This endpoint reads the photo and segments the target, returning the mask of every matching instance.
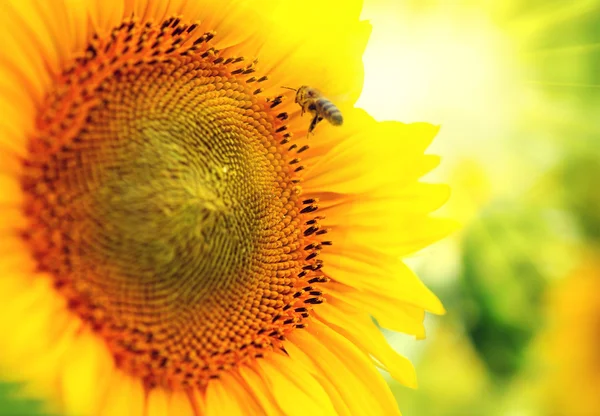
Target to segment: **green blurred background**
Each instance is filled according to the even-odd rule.
[[[429,121],[443,126],[431,152],[443,155],[442,167],[426,179],[452,183],[453,195],[447,207],[439,213],[459,219],[465,227],[457,234],[407,260],[447,306],[447,316],[427,318],[428,339],[418,342],[390,333],[392,344],[415,362],[421,388],[413,392],[389,381],[405,415],[536,415],[600,416],[600,1],[526,0],[468,1],[435,0],[390,2],[367,0],[363,16],[373,21],[373,39],[365,55],[366,88],[359,104],[381,120]]]
[[[373,21],[373,37],[364,58],[366,71],[365,89],[359,103],[379,120],[428,121],[443,127],[430,152],[443,155],[443,165],[426,179],[452,183],[453,197],[440,215],[455,217],[465,225],[459,233],[407,260],[446,304],[448,315],[427,318],[428,339],[417,342],[401,335],[386,333],[392,345],[415,362],[421,388],[411,391],[389,381],[405,415],[516,415],[600,415],[600,326],[600,267],[598,263],[600,243],[600,1],[517,0],[475,1],[413,0],[366,0],[363,18]],[[0,415],[38,414],[36,402],[10,399],[16,387],[0,384]]]

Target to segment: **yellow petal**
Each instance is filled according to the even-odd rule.
[[[16,272],[26,277],[28,272],[34,272],[37,266],[30,253],[26,243],[15,233],[13,228],[10,233],[6,233],[0,241],[0,249],[5,249],[6,251],[10,250],[11,254],[10,256],[0,256],[0,281],[6,276],[9,276]],[[1,228],[8,228],[8,225],[0,227]]]
[[[251,368],[248,366],[243,366],[239,368],[240,375],[262,407],[266,416],[279,416],[285,414],[278,405],[274,396],[266,380],[259,374],[260,370]]]
[[[365,352],[373,356],[390,374],[397,381],[409,387],[416,388],[417,384],[416,373],[410,361],[392,349],[381,332],[375,325],[368,314],[363,311],[351,307],[347,304],[336,299],[330,299],[319,307],[316,311],[319,317],[339,333],[361,348]]]
[[[95,0],[91,0],[89,8],[89,16],[92,28],[101,36],[105,36],[109,34],[111,29],[119,25],[123,19],[124,5],[124,1],[112,1],[109,7],[105,1]],[[164,2],[162,0],[148,1],[149,8],[154,4],[160,4]]]
[[[335,409],[340,416],[347,415],[352,415],[351,411],[348,407],[343,398],[332,383],[328,379],[327,377],[321,374],[321,371],[308,355],[307,355],[297,346],[292,342],[288,342],[284,345],[286,350],[291,359],[301,364],[308,372],[312,374],[319,383],[324,389],[329,397],[335,408]]]
[[[88,16],[89,12],[89,2],[85,2],[80,0],[64,0],[64,7],[51,7],[51,9],[64,13],[65,22],[62,26],[63,36],[63,42],[72,54],[83,49],[86,45],[90,35],[90,20]],[[47,2],[50,5],[55,3]],[[62,11],[57,10],[62,8]]]
[[[168,393],[161,387],[152,389],[147,393],[145,409],[146,407],[147,416],[168,416]]]
[[[17,178],[12,177],[5,175],[0,175],[0,207],[9,206],[15,207],[20,206],[23,201],[23,194],[20,183]]]
[[[59,65],[61,61],[60,48],[54,40],[56,38],[37,5],[31,0],[3,2],[2,15],[0,22],[2,23],[3,47],[10,47],[9,51],[3,50],[2,56],[7,62],[25,64],[25,67],[41,69],[40,74],[34,74],[34,78],[42,74],[57,74],[59,70]],[[17,55],[12,57],[11,52]]]
[[[205,393],[197,389],[192,389],[187,392],[188,398],[192,407],[194,411],[194,416],[201,416],[206,414],[205,405]]]
[[[66,312],[51,288],[42,276],[30,283],[26,276],[13,275],[9,277],[4,275],[0,281],[2,312],[5,317],[19,317],[19,319],[0,319],[0,333],[11,335],[0,339],[0,349],[2,353],[2,363],[0,363],[0,379],[23,383],[22,393],[24,396],[48,400],[48,411],[55,411],[60,404],[60,388],[59,379],[67,353],[73,344],[80,329],[80,323]],[[9,364],[8,368],[1,367]]]
[[[18,155],[19,150],[15,152],[15,155],[11,154],[12,150],[10,149],[11,145],[7,147],[3,147],[2,139],[0,139],[0,175],[6,175],[10,176],[17,177],[23,172],[23,166],[19,158],[13,156]],[[4,131],[0,125],[0,132]]]
[[[354,104],[362,90],[363,72],[362,55],[370,34],[370,24],[359,21],[363,1],[353,0],[344,3],[343,7],[334,2],[329,3],[316,0],[307,0],[302,2],[282,1],[275,4],[269,2],[265,14],[271,27],[268,38],[264,39],[259,55],[262,68],[280,83],[269,92],[281,93],[281,85],[297,88],[299,82],[321,89],[324,94],[340,103]],[[294,74],[302,74],[301,78]]]
[[[25,248],[22,239],[17,236],[18,230],[23,230],[28,225],[28,221],[22,210],[18,207],[12,208],[6,208],[2,209],[2,215],[0,218],[0,232],[7,236],[5,238],[13,239],[11,237],[18,237],[14,239],[19,243],[15,246],[5,245],[13,250],[18,246]]]
[[[381,326],[392,330],[412,335],[420,339],[425,338],[425,330],[423,323],[425,313],[423,309],[400,303],[396,299],[388,297],[380,293],[354,290],[339,284],[330,284],[328,294],[353,306],[354,308],[366,310],[375,318]]]
[[[290,357],[300,365],[307,371],[312,374],[318,373],[317,367],[310,357],[297,347],[294,343],[288,342],[285,346],[286,351]]]
[[[190,398],[186,392],[182,391],[172,391],[169,398],[167,415],[186,416],[196,416],[197,414],[195,411]]]
[[[292,332],[289,336],[290,341],[298,346],[306,355],[310,357],[318,368],[320,377],[325,377],[336,390],[350,410],[352,414],[395,415],[399,414],[396,403],[384,380],[374,367],[367,356],[346,339],[325,325],[314,319],[305,330]]]
[[[270,10],[279,2],[270,2],[263,0],[249,1],[230,0],[216,2],[210,1],[198,2],[201,6],[198,12],[201,23],[200,29],[204,31],[216,31],[216,36],[214,40],[218,49],[230,49],[233,55],[242,55],[249,61],[254,60],[261,44],[263,44],[265,38],[271,35],[272,28],[265,15],[264,10]],[[262,71],[265,67],[261,56],[257,69]],[[254,25],[240,25],[240,21],[252,21]],[[259,26],[262,30],[256,30]]]
[[[60,385],[62,389],[62,395],[64,402],[64,413],[71,415],[79,415],[96,414],[101,406],[108,387],[114,368],[113,359],[103,342],[94,334],[87,330],[75,337],[65,354],[64,364]]]
[[[450,188],[444,184],[435,184],[419,182],[414,182],[402,187],[385,187],[371,192],[359,194],[335,194],[326,192],[311,194],[309,196],[319,197],[319,212],[332,217],[330,221],[333,220],[337,223],[345,223],[350,222],[363,225],[363,221],[379,215],[385,215],[392,218],[399,216],[430,213],[441,207],[448,199],[450,195]]]
[[[1,160],[12,157],[16,159],[16,156],[24,157],[27,153],[27,139],[33,128],[33,124],[31,121],[35,112],[34,104],[24,88],[19,85],[19,81],[15,78],[13,74],[5,70],[0,70],[0,115],[0,131],[2,134],[0,137]]]
[[[148,391],[145,404],[146,416],[167,416],[171,415],[184,416],[194,416],[195,414],[191,399],[187,392],[183,391],[175,391],[167,390],[161,387],[157,387]]]
[[[264,410],[251,393],[249,388],[244,382],[243,384],[230,374],[224,373],[218,380],[211,380],[207,388],[206,395],[206,416],[218,416],[222,415],[241,416],[252,414],[263,414]]]
[[[12,334],[9,339],[0,338],[3,354],[6,358],[13,357],[17,361],[29,354],[33,355],[26,364],[43,357],[45,350],[49,348],[63,336],[63,330],[77,320],[64,310],[64,299],[58,297],[53,288],[49,279],[42,276],[32,280],[28,279],[26,275],[13,274],[9,276],[4,275],[1,280],[3,312],[3,316],[18,316],[24,318],[17,321],[12,319],[3,319],[0,324],[0,329],[5,333]],[[30,341],[36,339],[35,344]],[[22,279],[21,283],[16,281]]]
[[[395,303],[409,305],[427,310],[437,314],[443,314],[445,311],[440,301],[419,279],[410,268],[397,258],[382,254],[367,247],[361,248],[349,247],[345,250],[340,250],[338,246],[338,240],[334,240],[335,250],[321,252],[321,257],[324,261],[323,271],[334,280],[348,286],[356,288],[360,293],[364,293],[369,296],[379,296],[391,298]]]
[[[343,217],[327,216],[322,225],[328,230],[327,238],[334,242],[335,250],[341,253],[348,252],[356,253],[367,252],[378,252],[396,258],[410,255],[455,232],[459,227],[457,222],[449,219],[433,217],[428,215],[399,215],[395,217],[393,212],[385,212],[383,206],[378,214],[371,217],[366,216],[361,219],[347,215],[348,222],[344,222]]]
[[[145,400],[143,387],[140,379],[128,375],[121,371],[114,371],[113,376],[110,381],[108,390],[101,408],[99,415],[103,416],[126,415],[139,415],[143,414]]]
[[[341,395],[327,377],[319,373],[314,374],[315,378],[324,389],[329,397],[334,407],[336,412],[336,416],[351,416],[355,414],[352,411]]]
[[[74,38],[69,30],[70,24],[70,19],[77,18],[87,20],[87,16],[80,15],[78,16],[74,13],[82,9],[73,3],[81,3],[80,1],[74,0],[58,0],[51,2],[44,2],[28,0],[21,2],[19,1],[22,5],[26,3],[31,4],[28,8],[30,12],[38,16],[44,24],[41,26],[36,27],[37,34],[47,42],[47,45],[55,50],[55,57],[57,64],[55,71],[59,69],[59,65],[62,64],[73,56],[74,48]],[[74,7],[74,12],[70,12],[71,7]],[[111,8],[118,8],[117,4]],[[29,20],[29,15],[25,18]]]
[[[274,397],[281,408],[286,415],[292,416],[296,415],[300,416],[312,413],[323,415],[336,415],[335,410],[327,394],[321,385],[300,365],[288,357],[274,353],[266,359],[257,361],[266,378]]]
[[[378,190],[386,186],[402,187],[416,180],[439,163],[439,157],[422,154],[437,132],[439,128],[423,123],[406,124],[398,123],[378,123],[360,109],[351,109],[347,117],[348,121],[341,127],[333,127],[326,125],[322,131],[324,135],[330,135],[331,141],[307,150],[303,159],[308,165],[303,183],[307,193],[323,191],[344,194],[358,194]]]

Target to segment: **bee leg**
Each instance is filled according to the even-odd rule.
[[[309,134],[312,133],[316,126],[323,118],[318,115],[315,115],[312,120],[309,127],[308,132]]]

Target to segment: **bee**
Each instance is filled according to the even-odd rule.
[[[315,128],[318,123],[324,119],[334,126],[342,125],[343,119],[341,111],[328,99],[319,91],[312,87],[304,85],[297,89],[286,87],[282,87],[284,88],[296,91],[295,103],[299,104],[302,110],[300,115],[302,115],[306,112],[310,113],[313,117],[309,126],[308,133],[310,134]]]

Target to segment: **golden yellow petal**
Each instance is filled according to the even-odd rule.
[[[235,55],[241,55],[246,57],[248,61],[258,58],[257,54],[260,46],[267,37],[271,36],[271,28],[263,11],[270,10],[274,3],[266,1],[258,1],[254,2],[229,0],[220,2],[205,1],[200,13],[201,29],[206,30],[214,30],[216,34],[215,40],[219,49],[231,48]],[[261,55],[259,68],[264,72],[265,66]],[[253,25],[244,25],[239,22],[252,21]]]
[[[340,394],[335,387],[321,371],[308,355],[307,355],[297,346],[292,342],[288,342],[284,345],[286,350],[291,359],[298,363],[307,371],[314,376],[319,383],[325,390],[339,415],[352,415],[351,411]]]
[[[258,360],[257,363],[265,376],[270,389],[278,404],[286,415],[293,416],[297,415],[300,416],[310,413],[325,415],[335,415],[335,410],[328,396],[322,386],[301,366],[289,357],[284,357],[276,352],[264,360]]]
[[[379,295],[393,298],[396,302],[424,309],[437,314],[443,314],[445,311],[440,301],[419,279],[410,268],[401,261],[395,258],[368,247],[352,247],[348,245],[348,251],[341,251],[337,246],[338,239],[336,243],[336,251],[321,253],[325,263],[324,271],[334,280],[375,297]]]
[[[61,53],[62,47],[55,42],[56,36],[53,32],[52,23],[48,22],[41,9],[33,0],[3,2],[3,12],[0,21],[3,26],[1,34],[8,36],[2,40],[4,44],[15,49],[3,52],[3,58],[11,60],[13,52],[23,57],[27,57],[31,63],[36,62],[40,69],[51,74],[56,74],[60,71]],[[23,64],[23,61],[16,61]]]
[[[14,240],[18,247],[22,245],[22,243],[18,237],[14,235],[14,229],[24,229],[28,223],[26,218],[22,211],[16,207],[8,207],[3,210],[2,216],[0,219],[0,232],[4,233],[9,239]],[[4,245],[10,247],[11,251],[16,246],[9,246],[5,243],[6,244],[0,244],[0,248]]]
[[[283,410],[279,407],[267,382],[262,376],[260,370],[251,368],[248,366],[242,366],[239,370],[241,377],[260,404],[266,416],[279,416],[284,414]]]
[[[143,414],[145,400],[144,395],[144,391],[141,380],[126,374],[121,371],[114,371],[111,379],[109,383],[109,387],[99,413],[97,413],[101,416],[130,415],[139,415]]]
[[[19,89],[18,81],[13,80],[10,74],[3,74],[4,71],[0,70],[0,114],[3,114],[0,118],[0,150],[2,154],[0,161],[10,157],[16,159],[16,156],[25,157],[27,150],[27,135],[32,132],[33,126],[28,116],[34,113],[33,102],[24,90]]]
[[[317,374],[321,377],[325,377],[336,390],[351,412],[351,414],[395,415],[399,414],[396,403],[386,383],[365,354],[346,339],[324,324],[314,319],[306,331],[297,331],[289,335],[289,340],[296,345],[311,359],[319,370]]]
[[[0,241],[0,249],[9,250],[11,250],[11,256],[0,256],[0,276],[4,276],[0,279],[0,283],[4,280],[13,279],[13,275],[23,278],[25,283],[31,280],[32,276],[27,273],[32,272],[37,268],[35,262],[27,249],[26,243],[11,229]],[[7,299],[11,299],[9,294],[4,294]],[[41,278],[42,283],[50,279]],[[0,229],[8,228],[8,225],[0,227]],[[28,292],[28,286],[23,289]],[[22,293],[17,292],[16,294],[21,295]]]
[[[64,403],[64,413],[71,415],[85,415],[96,414],[100,408],[109,387],[109,382],[115,369],[112,357],[101,340],[87,329],[75,337],[65,353],[64,365],[59,384],[62,389],[62,395]]]
[[[188,390],[187,395],[193,410],[195,411],[194,416],[200,416],[205,415],[206,411],[205,407],[205,392],[203,392],[198,389],[193,389],[189,391]]]
[[[330,216],[338,223],[345,223],[350,222],[359,225],[364,223],[362,222],[378,215],[385,215],[392,218],[400,216],[431,213],[441,207],[450,197],[450,187],[444,184],[436,184],[420,182],[414,182],[402,187],[385,187],[371,192],[360,194],[354,194],[335,195],[324,193],[325,197],[318,202],[320,211]]]
[[[285,347],[286,351],[291,358],[300,365],[307,371],[312,374],[316,374],[319,372],[318,368],[313,361],[313,358],[304,353],[297,345],[292,342],[286,342]]]
[[[11,335],[0,339],[0,349],[2,353],[2,362],[0,366],[0,377],[5,380],[23,383],[23,394],[41,399],[52,398],[52,402],[48,403],[49,409],[55,409],[58,405],[60,385],[58,381],[65,362],[65,356],[73,344],[80,329],[80,323],[67,314],[63,308],[64,301],[55,295],[48,279],[43,276],[33,280],[25,274],[3,274],[0,270],[0,294],[4,317],[20,317],[20,319],[0,319],[0,333]],[[13,365],[18,365],[18,372],[12,367],[2,367],[2,365]]]
[[[29,354],[42,353],[63,336],[62,332],[71,321],[76,321],[62,311],[64,300],[57,297],[48,279],[41,276],[33,281],[25,274],[18,274],[14,273],[10,275],[4,275],[0,281],[3,311],[3,316],[15,316],[28,317],[21,322],[10,319],[2,320],[1,325],[2,332],[11,334],[10,339],[0,339],[3,344],[3,356],[18,361]],[[35,360],[39,358],[35,356],[30,359]],[[31,339],[38,339],[34,344]]]
[[[335,387],[329,380],[326,376],[319,373],[314,374],[315,378],[323,388],[326,392],[334,407],[336,412],[336,416],[351,416],[355,414],[350,408],[342,396]]]
[[[241,416],[249,414],[263,414],[265,411],[250,391],[249,386],[243,384],[230,374],[225,374],[218,380],[214,380],[209,383],[206,393],[206,416],[218,416],[222,415]]]
[[[91,23],[91,28],[101,36],[105,36],[109,34],[111,29],[119,25],[123,18],[124,8],[124,1],[112,1],[109,7],[106,1],[96,0],[91,0],[89,8],[89,16]],[[155,0],[157,1],[148,2],[148,4],[159,4],[164,2],[161,0]]]
[[[329,288],[328,294],[337,299],[345,302],[353,306],[354,308],[368,310],[371,315],[376,318],[379,324],[383,327],[396,331],[412,335],[420,339],[425,338],[425,330],[423,323],[425,313],[423,309],[398,302],[398,300],[387,296],[381,293],[376,293],[365,291],[358,291],[340,284],[331,284]]]
[[[362,53],[366,46],[371,29],[369,22],[359,22],[363,1],[354,0],[346,2],[341,8],[339,3],[310,0],[301,2],[281,1],[276,4],[271,2],[263,9],[271,27],[269,35],[264,41],[259,53],[261,65],[280,84],[275,86],[273,92],[283,85],[299,88],[298,82],[321,89],[324,94],[339,103],[354,104],[362,89],[363,74]]]
[[[351,109],[343,129],[325,125],[322,131],[330,137],[331,142],[309,149],[304,157],[308,165],[304,185],[307,194],[318,193],[324,190],[329,193],[346,194],[358,194],[375,191],[388,186],[399,188],[415,181],[439,163],[439,157],[422,154],[437,132],[437,127],[424,123],[405,124],[399,123],[378,123],[360,109]]]
[[[89,7],[89,2],[78,0],[63,0],[64,7],[53,6],[51,9],[59,13],[64,13],[65,17],[65,22],[62,28],[62,41],[72,54],[85,48],[90,36],[90,31]],[[49,5],[54,3],[48,2]]]
[[[452,220],[424,215],[400,215],[395,216],[393,211],[385,213],[383,207],[378,215],[379,221],[374,217],[370,218],[356,219],[361,224],[345,223],[333,217],[331,223],[327,223],[330,238],[336,242],[335,251],[339,253],[368,253],[375,252],[395,258],[408,256],[455,232],[459,227],[458,223]]]
[[[146,416],[166,416],[170,415],[185,416],[195,416],[193,405],[189,395],[184,391],[175,391],[167,390],[162,387],[157,387],[149,390],[146,394],[146,403],[145,401]]]
[[[330,299],[317,310],[318,317],[367,353],[374,357],[391,376],[399,382],[409,387],[416,388],[417,384],[416,373],[410,361],[392,349],[381,332],[375,325],[368,313],[351,307],[347,304],[336,299]]]
[[[173,391],[170,395],[168,405],[167,415],[186,416],[197,416],[189,396],[186,392],[182,391]]]
[[[70,20],[76,16],[75,13],[82,10],[75,3],[82,3],[81,1],[73,0],[61,0],[49,2],[44,2],[28,0],[24,2],[19,1],[16,2],[22,5],[28,4],[28,13],[39,16],[43,24],[35,28],[36,32],[39,37],[44,38],[44,45],[54,49],[56,54],[52,59],[56,59],[57,67],[52,66],[54,72],[60,70],[59,66],[72,57],[75,50],[73,46],[75,37],[69,32]],[[27,21],[31,21],[29,15],[21,14]],[[76,18],[84,18],[84,16],[77,16]]]
[[[17,178],[12,177],[5,175],[0,175],[0,206],[5,207],[3,206],[14,207],[19,207],[23,200],[23,193],[21,189],[21,186]]]
[[[147,392],[145,408],[146,410],[147,416],[168,416],[168,392],[161,388],[154,388]]]

